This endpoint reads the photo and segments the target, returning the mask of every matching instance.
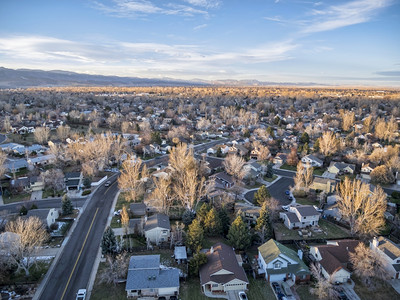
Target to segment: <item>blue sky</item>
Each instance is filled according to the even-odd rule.
[[[68,70],[82,73],[142,77],[216,80],[221,79],[256,79],[262,81],[285,82],[310,82],[339,85],[355,85],[400,86],[400,0],[351,0],[347,1],[277,0],[85,0],[0,0],[0,66],[11,68],[28,68],[50,70]]]

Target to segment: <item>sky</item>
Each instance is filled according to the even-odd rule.
[[[303,0],[46,0],[0,0],[0,66],[15,69],[21,68],[49,70],[64,70],[82,73],[153,78],[220,80],[224,79],[253,80],[282,83],[314,83],[334,85],[400,86],[400,0],[327,0],[323,1]]]

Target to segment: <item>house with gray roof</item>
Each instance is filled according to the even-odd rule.
[[[354,164],[350,164],[339,162],[333,162],[333,160],[330,164],[330,165],[327,170],[328,172],[336,175],[343,174],[353,174],[355,170],[355,166]]]
[[[175,268],[168,268],[160,265],[160,255],[139,255],[137,256],[132,256],[130,259],[126,284],[127,297],[131,297],[155,299],[158,297],[164,297],[171,300],[173,296],[176,299],[179,294],[179,269]]]
[[[291,206],[288,212],[280,212],[280,218],[283,219],[284,223],[287,228],[292,229],[304,228],[308,226],[317,226],[319,221],[320,213],[311,205],[302,205],[298,206]]]
[[[222,243],[215,243],[206,254],[207,256],[207,263],[202,266],[199,272],[202,291],[205,295],[211,297],[217,295],[225,294],[229,291],[242,291],[247,290],[248,280],[244,270],[239,264],[238,259],[232,247]]]
[[[65,173],[65,187],[66,185],[67,192],[73,190],[80,190],[83,184],[83,177],[82,172],[69,172]]]
[[[380,235],[379,237],[374,237],[370,244],[370,248],[380,255],[386,263],[385,268],[387,272],[391,277],[393,279],[400,280],[400,245],[395,243],[389,239]]]
[[[33,209],[29,210],[26,216],[27,218],[32,217],[34,216],[39,218],[43,223],[45,226],[50,227],[51,224],[55,223],[59,216],[59,211],[54,208],[50,208],[52,209]]]
[[[170,236],[170,221],[168,216],[164,214],[154,214],[146,219],[144,229],[146,239],[152,243],[159,244],[168,241]]]
[[[322,167],[323,163],[323,161],[317,157],[311,154],[310,154],[303,157],[302,157],[301,161],[305,164],[309,163],[312,167]]]
[[[25,168],[28,168],[29,165],[26,159],[7,159],[5,165],[8,171],[13,173],[16,172],[17,172]]]
[[[301,258],[302,254],[301,252],[296,253],[295,251],[287,247],[272,239],[271,239],[259,247],[258,248],[258,267],[259,265],[258,274],[265,274],[265,279],[269,282],[286,280],[290,279],[297,283],[300,282],[306,282],[310,280],[310,272],[308,268]]]

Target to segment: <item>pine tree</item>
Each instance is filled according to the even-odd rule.
[[[221,223],[219,217],[215,208],[212,208],[207,214],[204,223],[204,228],[208,235],[213,236],[213,235],[217,235],[221,233]]]
[[[186,227],[187,226],[190,225],[195,217],[194,213],[190,210],[185,210],[185,211],[182,216],[182,221]]]
[[[268,178],[272,178],[273,176],[273,165],[272,163],[268,163],[266,173],[266,177]]]
[[[207,263],[207,258],[206,254],[202,253],[196,253],[193,257],[189,262],[189,274],[192,276],[198,276],[200,267],[206,263]]]
[[[105,231],[101,242],[102,253],[105,254],[113,254],[116,252],[117,248],[117,243],[116,238],[112,229],[110,226],[108,226]]]
[[[71,200],[66,196],[68,195],[64,195],[62,199],[62,215],[68,215],[72,213],[73,211],[73,206]]]
[[[198,210],[196,214],[196,218],[200,223],[203,227],[204,226],[204,222],[208,213],[210,209],[209,205],[207,203],[203,203],[199,210]]]
[[[234,248],[239,250],[243,250],[249,247],[251,243],[251,236],[248,228],[241,217],[242,216],[238,216],[234,221],[231,226],[227,237],[231,244]]]
[[[269,192],[266,187],[266,186],[262,185],[259,189],[254,195],[254,201],[260,206],[264,205],[263,204],[267,199],[271,197],[270,193]]]
[[[304,144],[307,143],[309,143],[310,139],[308,134],[309,133],[305,132],[301,135],[300,140],[300,142]]]
[[[269,237],[271,237],[272,229],[271,230],[270,216],[270,212],[268,208],[268,202],[264,202],[260,211],[260,215],[257,219],[255,229],[260,236],[262,244]]]
[[[194,219],[192,223],[192,224],[189,225],[188,231],[186,239],[186,246],[192,250],[193,252],[197,252],[201,249],[204,236],[204,231],[200,223],[197,219]]]
[[[218,215],[221,223],[221,230],[224,235],[225,235],[228,233],[230,226],[230,219],[228,214],[225,208],[223,208],[218,211]]]

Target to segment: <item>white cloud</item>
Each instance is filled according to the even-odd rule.
[[[339,5],[334,5],[330,6],[325,9],[319,9],[321,10],[314,9],[312,12],[312,16],[314,17],[302,32],[308,33],[328,31],[348,26],[362,23],[370,21],[375,14],[381,9],[388,6],[392,3],[392,0],[357,0],[355,1],[349,2]]]
[[[113,4],[107,5],[103,3],[99,1],[93,1],[92,5],[94,8],[104,12],[105,13],[114,16],[124,18],[135,18],[152,14],[175,15],[187,16],[202,15],[206,15],[209,13],[205,10],[199,9],[186,5],[169,2],[167,2],[162,5],[155,5],[152,1],[148,0],[113,0]],[[211,2],[216,2],[214,1],[209,1],[211,5]],[[206,8],[211,7],[211,6],[206,6]]]
[[[186,2],[192,5],[208,8],[215,8],[220,6],[221,5],[221,1],[219,0],[183,0]]]
[[[200,25],[199,25],[193,28],[193,30],[197,31],[198,30],[205,28],[209,25],[205,24],[202,24]]]
[[[158,43],[135,43],[112,41],[106,42],[102,41],[102,44],[86,43],[40,36],[12,36],[0,38],[0,65],[14,67],[22,65],[26,68],[42,68],[53,69],[58,68],[73,71],[80,71],[93,70],[104,74],[157,77],[159,73],[164,76],[179,77],[183,76],[192,77],[204,77],[208,74],[221,74],[220,70],[224,70],[232,75],[245,67],[259,67],[259,64],[291,59],[291,52],[299,46],[290,41],[226,51],[219,49],[212,49],[202,45],[180,44],[173,45]]]

